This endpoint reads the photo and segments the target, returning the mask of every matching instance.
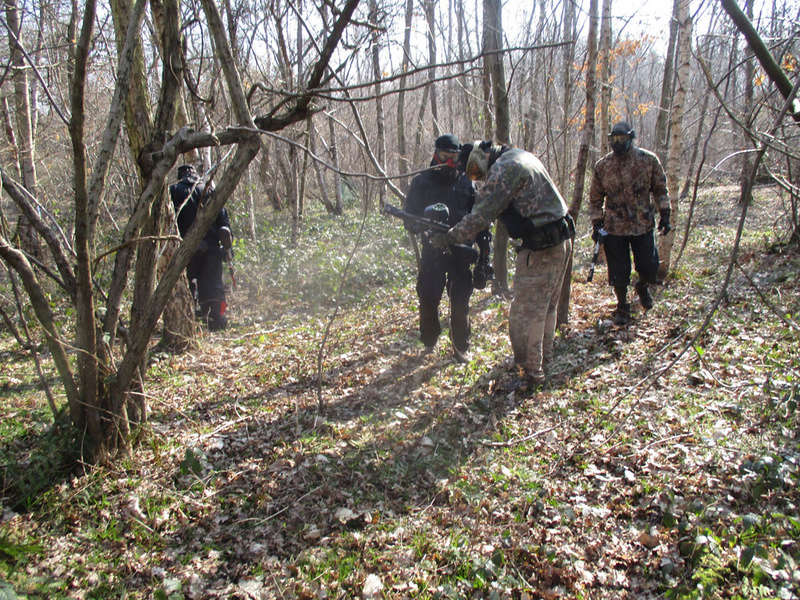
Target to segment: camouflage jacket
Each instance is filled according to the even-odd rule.
[[[567,214],[567,206],[540,160],[530,153],[521,149],[513,148],[504,152],[489,169],[486,183],[478,190],[475,204],[471,213],[466,216],[446,234],[452,243],[461,243],[472,238],[479,231],[487,227],[512,204],[521,215],[530,219],[536,227],[558,220]]]
[[[595,164],[589,198],[591,220],[604,219],[604,229],[613,235],[642,235],[654,229],[656,211],[670,206],[664,170],[656,154],[634,146],[630,151],[619,157],[612,152],[607,154]]]

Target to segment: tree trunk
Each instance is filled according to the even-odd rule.
[[[738,6],[735,0],[720,0],[722,6],[739,30],[746,38],[749,46],[758,60],[765,73],[777,88],[784,100],[788,100],[792,95],[793,83],[775,59],[751,22]],[[796,122],[800,124],[800,101],[794,98],[788,112]]]
[[[321,202],[325,208],[328,214],[335,214],[335,206],[329,198],[328,190],[323,172],[318,161],[312,160],[313,169],[315,173],[320,195]],[[313,119],[310,114],[308,118],[308,129],[309,133],[308,140],[308,147],[310,152],[316,155],[316,139],[318,135],[313,123]]]
[[[745,73],[744,74],[744,94],[742,110],[745,124],[748,129],[752,128],[755,119],[754,112],[754,81],[755,75],[754,54],[749,46],[745,53],[744,60]],[[746,182],[751,176],[753,159],[751,153],[744,153],[742,156],[742,162],[739,180],[743,190]],[[753,0],[746,0],[745,7],[745,14],[751,22],[753,18]],[[752,138],[748,131],[742,131],[742,147],[748,146],[752,146]]]
[[[427,25],[426,35],[428,44],[429,64],[432,68],[428,69],[428,74],[430,82],[429,88],[429,97],[430,103],[434,137],[438,137],[441,133],[439,123],[436,85],[435,81],[436,75],[436,69],[432,67],[437,63],[436,31],[435,14],[436,0],[423,0],[423,4]]]
[[[398,152],[398,170],[401,174],[410,172],[410,164],[407,146],[405,124],[406,120],[405,109],[407,72],[410,64],[410,43],[413,14],[414,0],[407,0],[405,12],[405,23],[403,47],[403,54],[397,104],[397,116],[396,120]],[[399,182],[401,189],[405,194],[409,185],[409,178],[404,176]]]
[[[381,87],[380,80],[382,76],[382,72],[380,64],[380,50],[379,46],[380,38],[380,31],[377,25],[380,19],[379,14],[377,0],[370,0],[369,4],[370,16],[370,22],[377,26],[372,30],[371,43],[371,53],[373,73],[376,82],[374,88],[376,97],[375,100],[376,116],[377,138],[376,142],[377,148],[377,159],[383,169],[385,169],[386,162],[385,158],[386,152],[385,127],[383,105],[383,100],[381,96]],[[384,182],[379,185],[379,206],[383,207],[386,202],[386,186]]]
[[[483,38],[485,79],[491,83],[491,91],[494,101],[495,125],[495,139],[502,144],[510,144],[510,119],[503,60],[502,56],[499,52],[503,46],[502,7],[500,0],[484,0],[483,10],[484,18]],[[495,279],[492,284],[492,291],[496,294],[505,295],[509,294],[508,281],[508,230],[497,220],[493,243]]]
[[[587,55],[584,71],[586,79],[586,93],[585,116],[582,139],[575,170],[575,184],[569,212],[575,222],[577,228],[578,219],[582,205],[588,160],[590,148],[594,136],[596,100],[597,37],[598,25],[598,0],[590,0],[589,13],[589,27],[587,37]],[[572,272],[574,252],[574,248],[570,254],[558,306],[557,325],[568,323],[569,317]]]
[[[34,158],[35,150],[29,86],[26,66],[19,38],[22,34],[17,0],[5,0],[5,11],[8,28],[9,50],[14,86],[14,98],[16,122],[16,149],[23,186],[29,191],[32,196],[37,197],[37,179]],[[17,233],[22,248],[38,260],[43,259],[43,249],[33,225],[23,214],[17,220]]]
[[[611,125],[609,121],[609,109],[611,98],[611,87],[610,78],[612,33],[611,24],[611,18],[612,0],[603,0],[602,10],[600,42],[601,68],[601,95],[600,154],[603,155],[609,151],[609,146],[606,134],[610,131]]]
[[[670,103],[673,97],[674,68],[676,57],[676,44],[678,29],[678,23],[674,16],[678,13],[678,3],[682,0],[673,0],[673,17],[670,21],[669,38],[663,75],[659,109],[655,129],[655,146],[654,150],[663,164],[666,164],[668,148],[669,149],[668,128],[670,113]]]
[[[335,214],[339,215],[343,214],[342,180],[339,171],[339,159],[335,126],[335,121],[332,116],[328,116],[329,137],[330,135],[329,150],[332,163],[335,169],[334,174],[335,202]]]
[[[564,18],[562,39],[570,42],[563,47],[562,66],[563,88],[561,131],[561,147],[557,164],[558,187],[562,193],[567,194],[569,189],[569,167],[571,163],[571,152],[572,140],[570,134],[570,120],[573,89],[572,71],[575,58],[576,38],[576,16],[575,3],[579,0],[564,0]]]
[[[692,21],[689,12],[689,0],[680,0],[676,5],[677,12],[674,16],[678,24],[679,31],[676,84],[672,101],[672,112],[670,122],[670,142],[666,168],[668,190],[670,190],[672,231],[664,236],[660,236],[658,242],[658,249],[660,261],[658,275],[660,280],[664,280],[669,272],[672,246],[674,242],[675,232],[674,227],[678,220],[679,206],[680,172],[680,161],[683,148],[682,141],[683,130],[682,125],[686,96],[690,83],[690,52],[692,29]]]

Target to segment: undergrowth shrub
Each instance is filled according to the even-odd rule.
[[[277,218],[259,224],[257,240],[238,238],[235,243],[235,262],[238,286],[247,293],[249,305],[266,310],[312,311],[329,308],[336,304],[349,305],[364,301],[375,289],[387,286],[392,289],[406,283],[416,270],[414,256],[400,222],[373,212],[365,220],[363,234],[359,237],[363,216],[354,211],[338,218],[324,214],[305,217],[296,243],[292,245],[291,224]],[[352,259],[343,286],[342,275],[351,255]]]

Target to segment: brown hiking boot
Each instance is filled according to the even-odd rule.
[[[653,301],[652,297],[649,292],[648,285],[644,282],[640,281],[635,284],[635,289],[640,301],[641,305],[645,310],[650,310],[653,306]]]

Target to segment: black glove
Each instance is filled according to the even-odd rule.
[[[602,218],[598,219],[592,220],[592,233],[591,237],[594,242],[596,242],[600,239],[601,235],[600,231],[603,229],[604,222]]]
[[[486,286],[488,281],[494,278],[494,270],[488,260],[479,260],[473,271],[472,283],[474,289],[484,289]]]
[[[658,230],[661,235],[665,235],[669,233],[672,228],[670,224],[670,220],[671,208],[665,208],[660,210],[660,217],[658,226]]]

